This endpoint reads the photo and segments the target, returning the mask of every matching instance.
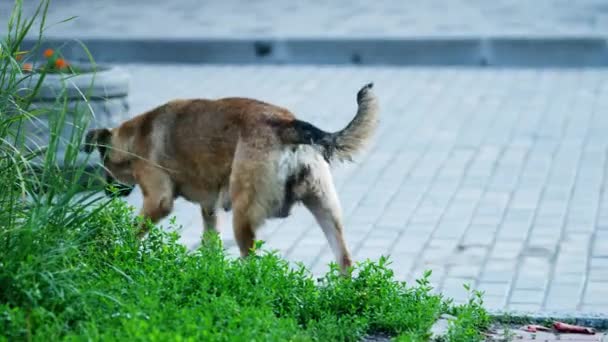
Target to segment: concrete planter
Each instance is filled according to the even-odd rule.
[[[52,126],[64,121],[63,128],[58,143],[58,152],[57,159],[61,165],[64,161],[64,155],[72,136],[78,132],[83,135],[88,129],[100,127],[114,127],[127,118],[129,109],[128,100],[129,76],[125,71],[117,67],[97,66],[97,71],[77,75],[49,74],[45,76],[29,110],[35,115],[24,127],[29,147],[48,146]],[[21,95],[31,93],[42,76],[34,73],[25,80]],[[91,167],[100,162],[97,153],[89,156],[79,151],[78,158],[79,162],[87,162]],[[85,64],[81,69],[86,71],[87,67]]]

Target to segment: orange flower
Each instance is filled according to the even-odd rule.
[[[22,61],[25,56],[28,52],[29,51],[20,51],[16,52],[14,57],[16,61]]]
[[[22,70],[28,72],[32,72],[33,68],[33,67],[32,63],[24,63],[22,66]]]
[[[49,58],[53,56],[54,52],[54,50],[49,48],[44,51],[43,55],[45,58]]]
[[[64,59],[60,58],[58,58],[55,62],[55,66],[60,69],[64,68],[68,66],[68,64]]]

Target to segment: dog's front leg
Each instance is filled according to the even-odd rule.
[[[138,238],[143,238],[149,230],[148,221],[151,221],[152,223],[156,223],[171,213],[173,206],[173,199],[165,196],[149,196],[144,198],[144,203],[140,213],[144,220],[145,221],[141,222],[138,228]]]
[[[138,227],[138,237],[142,239],[149,230],[148,221],[156,223],[171,213],[173,207],[174,197],[173,188],[170,177],[163,172],[157,169],[148,169],[141,173],[142,177],[138,177],[138,181],[143,193],[143,206],[140,213],[144,220]]]

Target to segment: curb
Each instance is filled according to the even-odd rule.
[[[111,63],[165,63],[252,64],[382,65],[401,66],[459,66],[482,67],[488,66],[505,67],[599,67],[608,66],[608,42],[605,37],[591,36],[567,36],[563,37],[458,37],[372,38],[299,38],[239,39],[235,38],[217,39],[174,39],[84,38],[80,39],[48,38],[43,44],[43,48],[50,47],[59,48],[71,60],[89,60],[81,44],[85,45],[97,61]],[[25,40],[24,46],[32,47],[36,40]]]
[[[608,309],[606,313],[586,313],[571,311],[573,312],[533,312],[517,311],[489,310],[489,315],[496,321],[504,323],[524,324],[533,323],[542,323],[548,321],[559,321],[590,327],[599,330],[608,330]]]

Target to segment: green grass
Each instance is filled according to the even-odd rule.
[[[446,337],[448,341],[476,341],[482,339],[482,333],[480,327],[486,328],[490,325],[491,319],[483,307],[483,297],[481,292],[471,290],[470,285],[464,285],[464,287],[469,293],[469,299],[467,303],[453,307],[453,313],[456,318],[452,321],[449,322],[449,329]]]
[[[356,341],[368,334],[383,333],[402,341],[424,341],[428,339],[430,327],[442,313],[456,314],[447,337],[450,341],[481,341],[480,330],[487,326],[489,321],[479,295],[473,295],[468,303],[458,306],[433,293],[428,281],[430,273],[412,285],[396,281],[387,258],[357,264],[350,276],[341,276],[335,265],[322,279],[317,280],[303,267],[295,269],[275,253],[258,251],[246,259],[227,258],[217,235],[206,236],[201,247],[191,253],[177,242],[178,236],[155,227],[149,238],[141,242],[133,234],[135,218],[132,209],[119,200],[101,197],[92,183],[83,185],[78,179],[85,171],[75,160],[88,118],[82,113],[81,125],[75,125],[62,159],[72,171],[67,178],[58,164],[60,138],[55,132],[61,131],[68,113],[65,97],[59,95],[54,104],[44,108],[32,109],[33,93],[23,97],[18,96],[18,90],[29,75],[22,73],[15,59],[25,33],[33,27],[33,20],[21,17],[20,1],[16,1],[7,37],[3,39],[0,55],[0,198],[0,340],[137,341]],[[52,112],[49,145],[33,150],[26,147],[27,134],[22,129],[27,121],[47,112]],[[36,15],[44,20],[48,2],[43,0]]]
[[[384,332],[393,336],[402,335],[401,340],[425,340],[432,324],[441,313],[456,310],[458,314],[452,341],[472,341],[484,320],[477,319],[486,312],[474,302],[455,308],[440,296],[432,294],[427,278],[420,279],[414,287],[395,281],[386,259],[359,264],[353,277],[343,277],[335,266],[319,283],[304,268],[292,269],[287,262],[274,253],[262,252],[243,260],[226,257],[219,240],[215,235],[206,236],[200,249],[190,253],[177,242],[178,235],[155,229],[149,238],[141,243],[133,237],[131,211],[121,202],[117,200],[90,215],[80,229],[53,229],[49,232],[37,231],[39,238],[24,238],[14,247],[47,246],[41,250],[30,249],[21,257],[10,254],[2,257],[2,264],[12,266],[1,271],[3,287],[0,327],[8,339],[56,340],[207,340],[214,341],[253,340],[264,341],[297,340],[308,341],[356,340],[368,333]]]

